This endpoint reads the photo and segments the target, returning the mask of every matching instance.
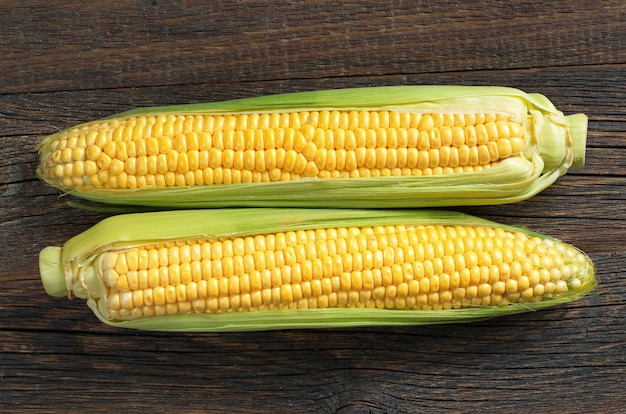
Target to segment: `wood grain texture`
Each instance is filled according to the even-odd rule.
[[[353,1],[337,2],[275,1],[168,1],[88,2],[65,0],[56,3],[28,0],[1,2],[0,13],[0,227],[4,247],[0,265],[0,412],[102,412],[106,411],[149,412],[411,413],[416,412],[618,412],[626,403],[626,321],[626,7],[622,1]],[[44,246],[58,245],[107,215],[71,209],[57,191],[44,185],[35,177],[37,139],[56,130],[139,106],[208,101],[295,91],[360,86],[432,83],[506,85],[546,94],[565,113],[583,112],[590,116],[586,166],[570,172],[536,198],[513,205],[461,209],[508,224],[519,224],[565,240],[588,252],[596,264],[600,285],[593,296],[559,308],[472,324],[423,327],[210,334],[173,334],[117,330],[101,325],[81,301],[51,298],[45,295],[38,277],[37,255]]]
[[[457,71],[579,65],[591,62],[605,64],[622,63],[625,55],[623,40],[623,4],[618,1],[582,2],[526,0],[508,4],[497,1],[443,3],[428,1],[348,2],[318,1],[263,2],[256,0],[212,2],[131,1],[121,9],[116,1],[106,0],[95,5],[80,1],[65,1],[54,6],[45,1],[13,2],[13,8],[5,5],[0,22],[3,28],[4,57],[0,70],[6,77],[5,89],[10,91],[84,89],[191,84],[204,82],[263,81],[269,79],[301,79],[326,77],[449,72]],[[16,69],[11,64],[17,59],[24,64]]]

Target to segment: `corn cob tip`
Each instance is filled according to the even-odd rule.
[[[585,162],[585,155],[588,117],[584,114],[574,114],[565,117],[565,121],[567,125],[572,143],[573,158],[572,169],[583,167]]]
[[[39,261],[40,272],[42,283],[47,294],[54,297],[60,297],[67,296],[68,293],[62,259],[62,248],[57,246],[51,246],[45,248],[40,252]]]

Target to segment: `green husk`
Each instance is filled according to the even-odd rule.
[[[571,168],[581,167],[584,163],[587,117],[582,114],[565,116],[543,95],[526,93],[514,88],[478,86],[427,86],[397,86],[316,91],[258,97],[211,103],[177,105],[136,109],[104,119],[111,120],[140,115],[172,114],[256,113],[278,111],[300,111],[326,109],[382,109],[406,111],[436,112],[440,111],[461,113],[487,111],[512,114],[516,119],[527,122],[531,143],[524,154],[513,158],[494,168],[469,173],[416,177],[382,177],[326,179],[301,179],[297,181],[184,187],[129,189],[98,189],[87,186],[60,189],[75,196],[98,203],[175,208],[254,207],[401,208],[499,204],[510,203],[527,199],[544,190]],[[39,148],[42,161],[51,154],[50,143],[65,130],[41,140]],[[40,167],[37,172],[43,181],[56,185],[47,180]],[[87,127],[101,121],[84,123],[80,127]]]
[[[192,210],[128,214],[110,217],[69,240],[62,247],[50,246],[40,253],[40,269],[42,282],[47,293],[53,296],[74,296],[85,299],[98,318],[106,324],[117,327],[167,331],[236,331],[370,326],[418,325],[467,322],[541,309],[576,300],[589,293],[596,286],[593,264],[585,255],[586,265],[580,268],[581,286],[562,295],[540,302],[436,311],[383,310],[379,309],[319,309],[243,312],[219,314],[195,314],[153,317],[135,320],[107,319],[103,296],[103,282],[96,270],[96,256],[105,251],[123,249],[138,245],[176,240],[243,236],[272,232],[330,227],[435,224],[485,226],[498,227],[511,231],[519,231],[542,238],[550,238],[526,229],[502,225],[491,221],[451,211],[416,210],[280,209],[261,209]]]

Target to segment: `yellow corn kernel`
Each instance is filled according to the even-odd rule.
[[[193,179],[157,181],[156,186],[212,185],[217,183],[271,181],[295,180],[301,177],[364,177],[390,175],[417,176],[471,171],[481,165],[490,165],[521,154],[527,144],[523,125],[518,121],[491,113],[473,114],[471,126],[451,128],[442,124],[443,114],[409,114],[412,118],[409,131],[415,138],[405,137],[406,129],[398,126],[380,129],[380,119],[399,119],[401,114],[393,111],[358,110],[353,111],[323,111],[310,111],[306,115],[295,113],[274,113],[281,123],[247,122],[255,114],[219,115],[199,115],[157,116],[148,121],[144,116],[121,118],[116,124],[96,123],[87,128],[58,135],[48,146],[55,148],[64,147],[43,160],[46,181],[60,187],[72,187],[74,180],[64,180],[68,174],[80,178],[80,185],[95,185],[88,177],[106,171],[112,180],[100,180],[97,186],[103,188],[115,182],[115,188],[130,188],[129,183],[147,182],[145,175],[170,171],[176,176],[203,177],[199,184]],[[72,169],[67,165],[88,160],[96,161],[97,170]],[[107,128],[114,128],[110,139],[89,139],[97,130],[100,135]],[[217,179],[207,177],[206,167],[226,173],[225,178]],[[266,150],[283,147],[287,152],[283,163],[275,152]],[[254,179],[256,172],[272,172],[265,178]],[[147,127],[134,128],[140,117]],[[244,155],[243,162],[236,162],[233,154]],[[454,119],[454,114],[445,114],[448,119]],[[458,170],[445,169],[449,164]],[[129,174],[120,180],[119,174]],[[234,176],[231,168],[239,170]],[[483,119],[497,119],[485,123]],[[94,142],[87,147],[86,141]]]
[[[259,234],[243,237],[189,240],[143,245],[99,254],[96,271],[104,281],[107,318],[140,318],[146,315],[193,313],[217,313],[324,307],[370,307],[411,310],[448,309],[477,305],[504,306],[513,303],[529,303],[565,293],[573,287],[561,275],[572,277],[576,255],[568,248],[556,249],[551,240],[544,240],[524,234],[478,227],[434,225],[388,225],[371,227],[328,228]],[[513,246],[516,250],[504,256],[501,246]],[[542,276],[536,278],[529,276],[533,271]]]

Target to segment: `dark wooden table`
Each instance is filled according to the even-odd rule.
[[[0,4],[0,226],[3,241],[0,262],[0,411],[253,412],[325,413],[494,412],[617,412],[626,406],[626,195],[626,6],[623,1],[512,1],[239,1],[9,1]],[[57,245],[103,218],[105,214],[71,209],[57,191],[44,185],[35,177],[37,139],[63,128],[139,106],[208,101],[285,92],[359,86],[402,84],[467,84],[504,85],[546,94],[566,114],[582,112],[590,116],[586,167],[572,171],[536,198],[513,205],[462,209],[506,224],[521,224],[572,243],[589,253],[595,262],[600,283],[595,295],[566,306],[473,324],[404,328],[301,330],[253,333],[173,334],[118,330],[103,326],[80,300],[55,299],[45,295],[38,276],[38,252],[47,245]]]

